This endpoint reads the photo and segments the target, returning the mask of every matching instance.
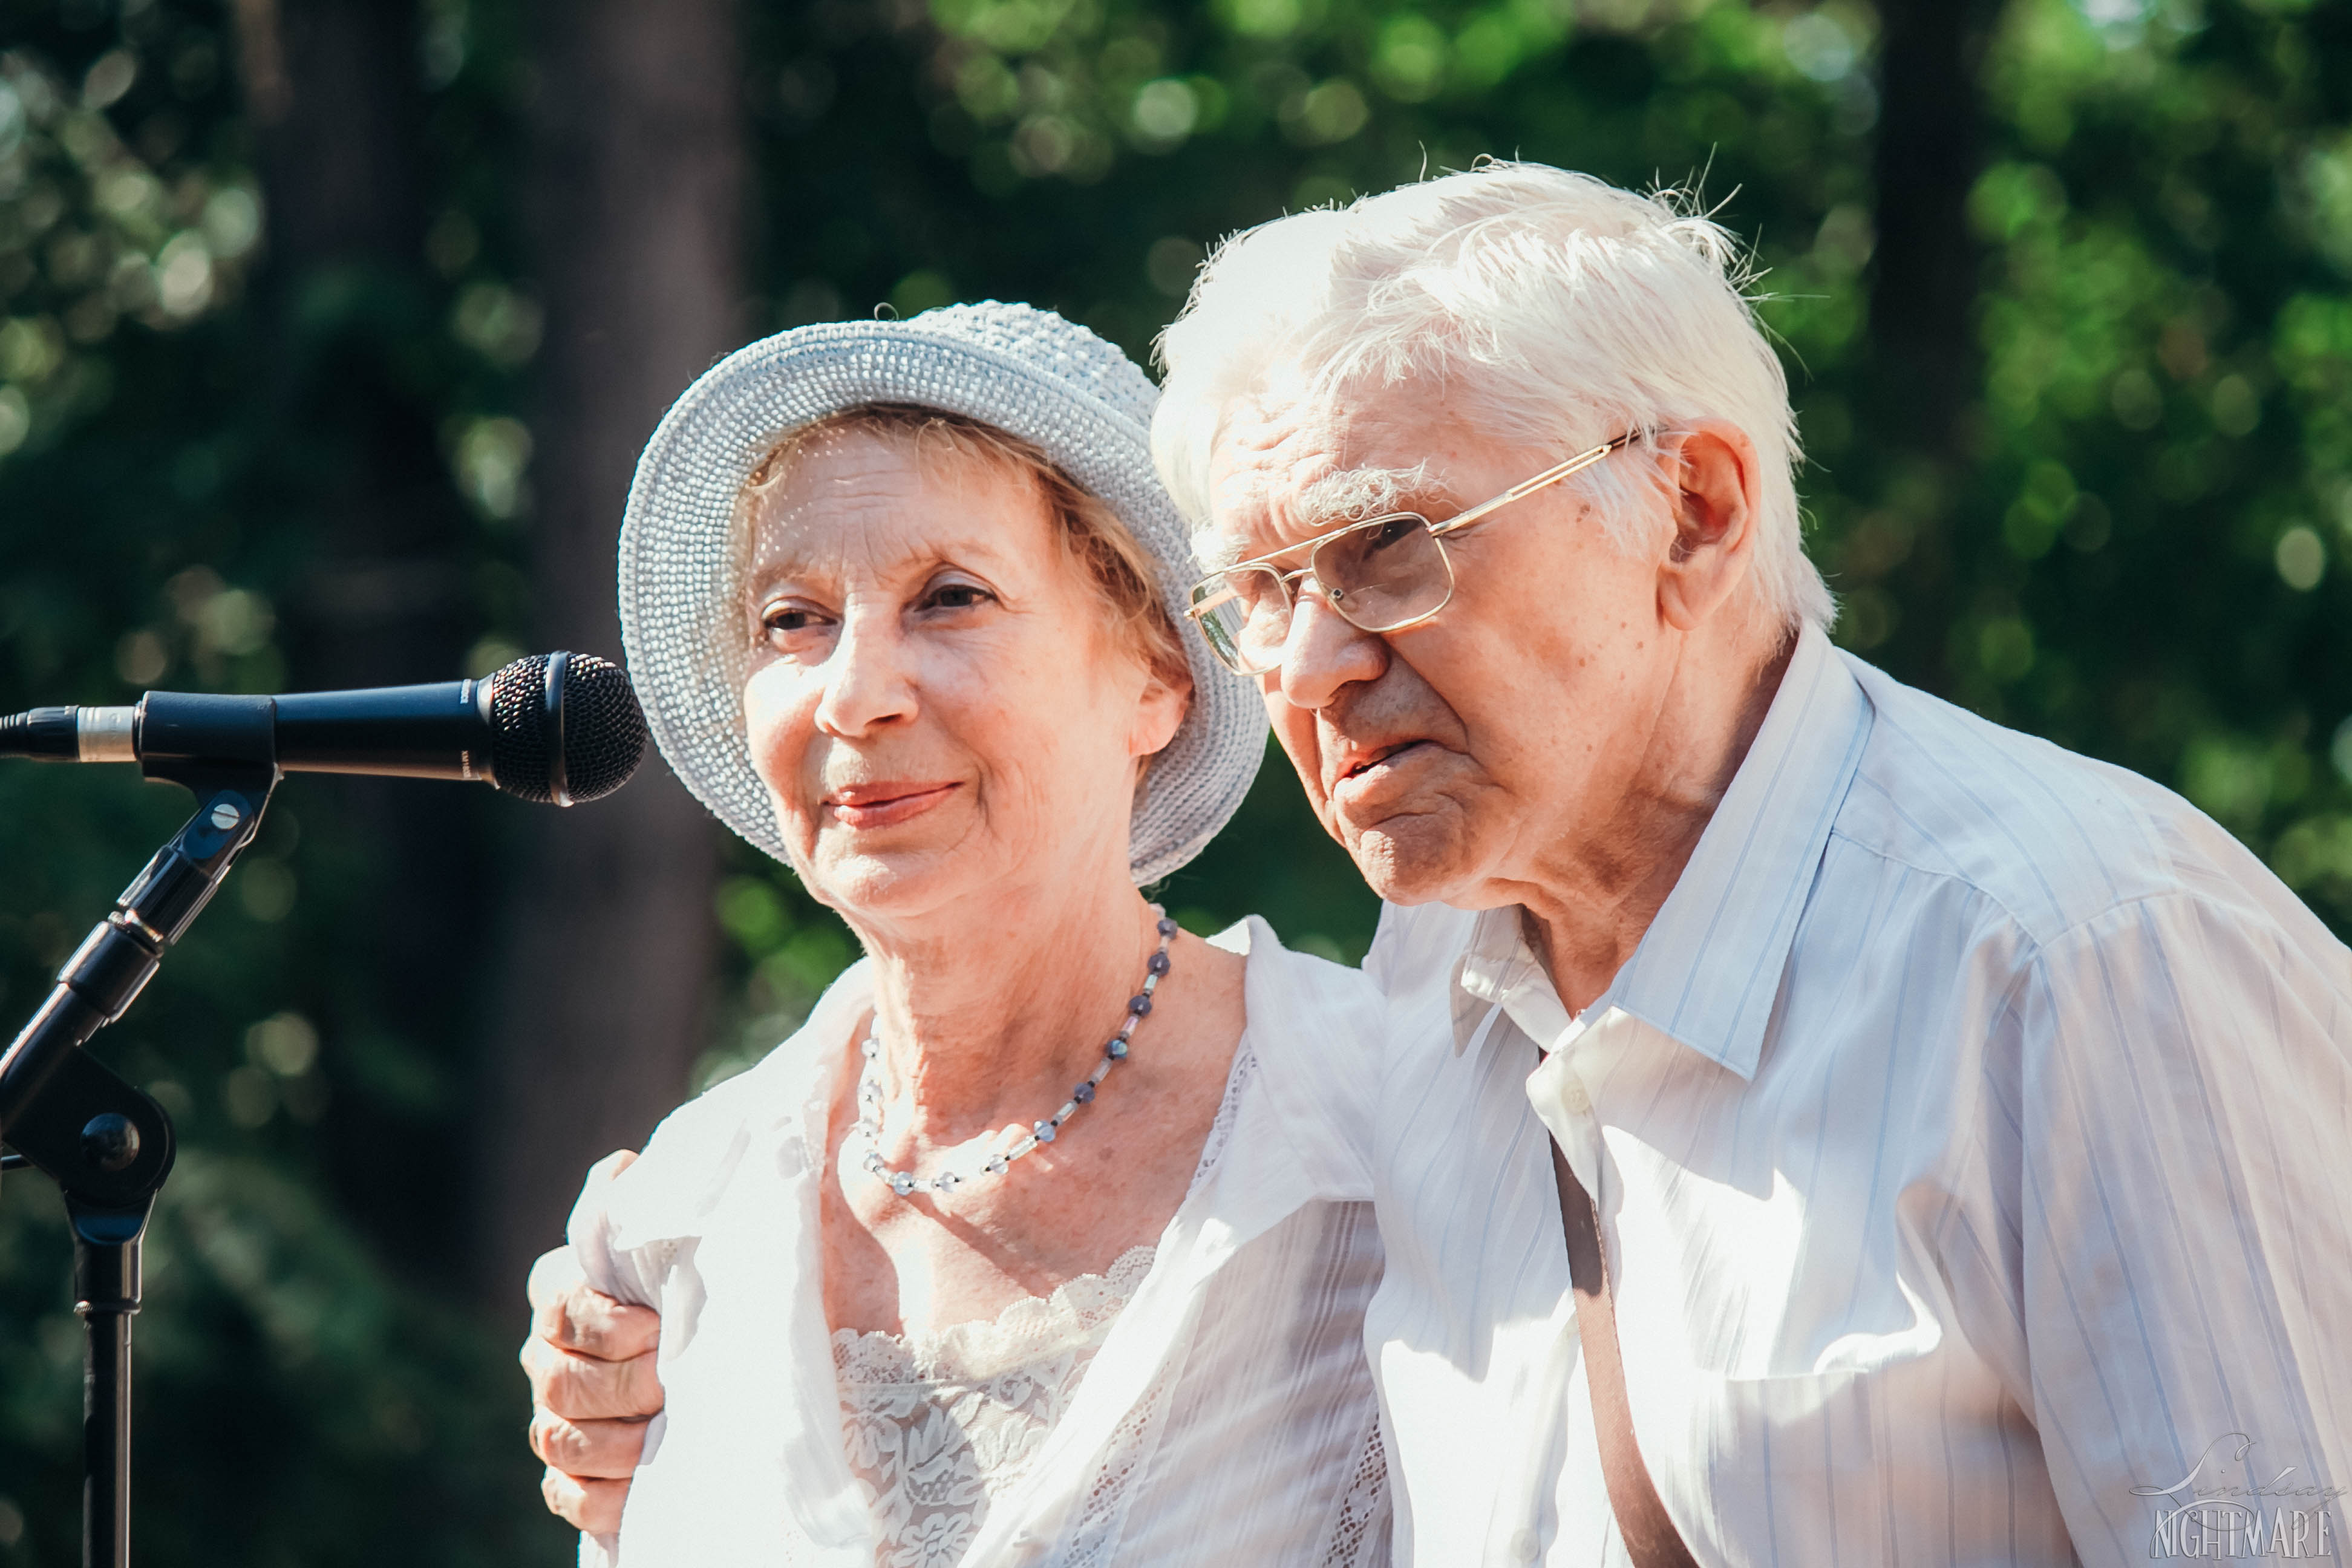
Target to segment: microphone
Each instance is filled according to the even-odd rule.
[[[0,758],[141,763],[150,772],[271,756],[280,772],[350,773],[483,782],[520,799],[566,806],[607,795],[632,776],[648,740],[644,716],[623,670],[593,655],[558,652],[519,658],[483,679],[267,697],[151,691],[133,706],[37,708],[0,720]]]

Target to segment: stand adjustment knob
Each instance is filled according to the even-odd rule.
[[[126,1170],[138,1157],[142,1142],[137,1127],[128,1117],[110,1111],[92,1117],[80,1132],[80,1145],[83,1155],[95,1168],[110,1174]]]

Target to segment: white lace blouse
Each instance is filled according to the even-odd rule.
[[[1145,1245],[1123,1253],[1106,1272],[1071,1279],[1046,1297],[1017,1299],[995,1319],[950,1326],[937,1333],[906,1336],[837,1329],[832,1339],[850,1467],[870,1500],[879,1568],[942,1568],[961,1559],[995,1502],[1017,1489],[1047,1436],[1066,1409],[1117,1317],[1149,1273],[1156,1249]]]
[[[818,1224],[830,1081],[872,990],[862,963],[831,986],[804,1027],[756,1068],[674,1112],[625,1173],[593,1172],[572,1223],[572,1242],[593,1284],[661,1310],[665,1414],[654,1418],[618,1535],[582,1540],[586,1568],[822,1564],[828,1568],[1139,1564],[1159,1568],[1378,1568],[1388,1562],[1388,1474],[1361,1340],[1362,1313],[1381,1269],[1370,1205],[1318,1199],[1335,1184],[1297,1136],[1319,1089],[1307,1064],[1374,1052],[1381,1004],[1359,973],[1283,949],[1255,919],[1216,940],[1247,955],[1247,1028],[1194,1181],[1146,1262],[1113,1265],[1121,1300],[1064,1303],[1084,1320],[1031,1392],[992,1377],[975,1331],[955,1345],[909,1345],[880,1378],[871,1336],[840,1342],[823,1313]],[[931,1387],[915,1398],[904,1373],[929,1371]]]

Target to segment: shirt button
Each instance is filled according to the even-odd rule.
[[[1589,1112],[1591,1108],[1588,1094],[1580,1081],[1571,1077],[1567,1079],[1560,1092],[1560,1099],[1564,1107],[1572,1113],[1580,1115]]]
[[[1533,1563],[1538,1559],[1539,1545],[1536,1533],[1531,1530],[1523,1528],[1514,1532],[1509,1541],[1509,1548],[1514,1560],[1523,1563]]]

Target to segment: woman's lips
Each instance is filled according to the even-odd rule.
[[[960,785],[954,783],[866,785],[836,792],[826,798],[825,808],[837,823],[854,829],[873,829],[907,822],[944,802]]]

